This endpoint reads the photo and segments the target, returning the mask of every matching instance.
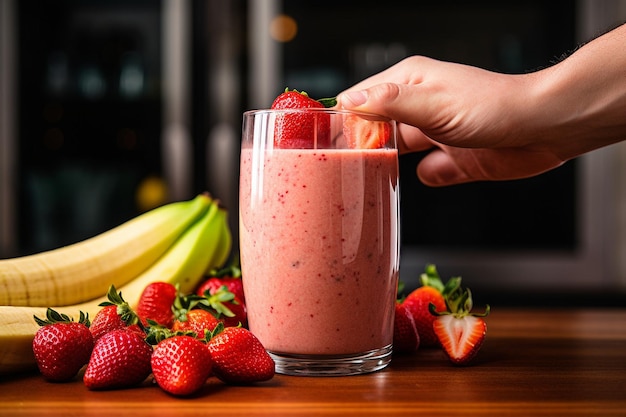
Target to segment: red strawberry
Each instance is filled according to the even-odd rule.
[[[309,97],[307,93],[294,90],[290,91],[287,89],[276,98],[272,104],[271,108],[276,110],[287,109],[301,109],[302,111],[277,116],[275,127],[274,146],[280,148],[328,148],[330,144],[330,118],[328,114],[315,113],[314,111],[306,111],[306,109],[321,109],[325,107],[323,103]]]
[[[211,374],[212,366],[211,355],[205,343],[193,337],[182,335],[178,335],[160,341],[154,349],[151,360],[152,372],[157,383],[162,389],[171,394],[181,396],[193,394],[201,388]]]
[[[274,376],[275,370],[275,363],[258,339],[247,329],[240,327],[229,327],[222,329],[222,325],[216,329],[207,345],[213,361],[213,374],[226,383],[239,384],[244,384],[268,380]]]
[[[45,379],[58,382],[67,381],[73,378],[88,361],[95,342],[89,329],[89,319],[81,311],[79,321],[75,322],[69,317],[47,308],[46,320],[34,317],[35,321],[41,326],[36,333],[32,345],[33,351],[39,370]]]
[[[433,304],[438,312],[447,310],[444,295],[446,288],[450,288],[460,283],[460,279],[456,278],[451,279],[445,287],[444,286],[434,265],[427,265],[425,271],[420,278],[422,286],[411,292],[402,302],[413,316],[418,333],[420,337],[420,344],[424,347],[433,347],[439,344],[437,337],[434,333],[432,325],[435,318],[429,311],[429,304]]]
[[[245,297],[243,291],[242,279],[239,277],[217,277],[211,276],[199,286],[196,292],[197,295],[204,296],[208,292],[209,295],[215,294],[220,288],[225,287],[230,292],[234,294],[236,298],[245,303]]]
[[[224,286],[240,300],[245,303],[245,298],[241,276],[241,271],[239,267],[234,265],[218,270],[209,271],[208,278],[196,289],[196,294],[200,296],[205,296],[208,290],[209,295],[214,294]]]
[[[469,363],[476,355],[480,349],[485,339],[487,327],[483,317],[489,314],[489,306],[487,305],[485,312],[479,315],[471,313],[472,305],[471,293],[468,289],[463,291],[459,289],[452,296],[447,298],[447,302],[449,311],[443,312],[436,312],[433,305],[432,312],[436,318],[433,324],[433,329],[445,352],[454,365],[464,365]]]
[[[235,296],[232,300],[228,301],[222,303],[225,308],[232,313],[232,317],[227,311],[223,313],[217,318],[223,322],[225,327],[235,327],[240,325],[243,327],[247,327],[247,309],[245,303]]]
[[[91,333],[96,341],[105,334],[110,331],[120,329],[129,328],[139,334],[143,334],[142,328],[138,325],[139,319],[135,312],[131,309],[129,305],[122,297],[121,292],[117,293],[115,287],[111,286],[107,294],[109,301],[100,304],[103,308],[99,311],[93,319],[90,328]]]
[[[352,114],[345,118],[343,126],[343,133],[349,146],[356,149],[372,149],[381,148],[385,146],[389,140],[391,133],[391,128],[389,123],[384,121],[369,120],[358,115]]]
[[[155,322],[160,325],[169,328],[173,325],[174,315],[172,308],[178,294],[175,286],[167,282],[155,282],[146,286],[142,293],[136,309],[136,312],[144,326],[148,325],[148,319]]]
[[[179,314],[175,320],[172,329],[175,332],[194,332],[199,340],[205,338],[205,331],[212,332],[220,322],[211,312],[200,308],[194,308],[196,309],[189,310]]]
[[[201,307],[215,313],[216,317],[222,321],[226,327],[237,326],[241,324],[243,327],[247,327],[247,311],[243,296],[244,296],[240,268],[235,264],[220,270],[214,270],[209,273],[209,278],[197,288],[196,293],[198,298],[191,300]]]
[[[397,302],[395,306],[394,328],[393,339],[393,353],[412,353],[418,350],[420,343],[420,338],[412,314],[404,304]]]
[[[221,286],[215,293],[211,294],[205,292],[204,295],[197,300],[197,305],[201,308],[211,311],[219,320],[223,322],[225,327],[234,327],[240,325],[246,328],[247,324],[247,309],[244,302],[240,300],[237,296],[228,290],[226,286]]]
[[[151,371],[150,361],[153,347],[147,343],[141,334],[128,329],[119,329],[108,332],[96,341],[83,378],[85,386],[90,390],[122,388],[138,385],[148,377]]]

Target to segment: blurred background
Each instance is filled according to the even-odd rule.
[[[368,0],[0,0],[0,258],[28,254],[62,246],[100,233],[151,208],[207,190],[229,207],[232,232],[237,233],[238,158],[242,111],[267,107],[285,87],[306,91],[314,98],[328,97],[410,55],[420,54],[508,73],[523,73],[549,66],[584,42],[626,20],[626,0],[529,0],[525,1],[455,0],[374,1]],[[620,144],[587,155],[541,177],[513,182],[474,184],[438,189],[424,187],[415,178],[415,166],[423,154],[401,156],[402,244],[401,279],[412,289],[426,263],[435,263],[444,277],[459,275],[488,303],[548,306],[557,304],[626,305],[626,144]]]

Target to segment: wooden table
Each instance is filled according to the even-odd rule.
[[[373,374],[349,377],[291,377],[278,375],[270,381],[252,386],[227,386],[213,379],[209,380],[200,394],[192,398],[181,399],[170,396],[148,382],[141,388],[101,392],[89,392],[79,380],[62,384],[47,383],[38,375],[3,377],[0,383],[0,416],[178,416],[274,416],[289,415],[328,416],[332,415],[385,416],[407,415],[444,416],[626,416],[626,309],[592,310],[500,310],[496,307],[487,319],[489,328],[486,342],[473,366],[461,368],[451,366],[439,350],[422,350],[414,356],[395,357],[388,369]]]

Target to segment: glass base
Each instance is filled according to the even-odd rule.
[[[276,368],[276,373],[287,375],[302,376],[343,376],[356,375],[374,372],[383,369],[390,363],[392,354],[392,344],[382,348],[357,354],[343,355],[306,355],[290,354],[267,351],[275,362]]]

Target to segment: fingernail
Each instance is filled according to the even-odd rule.
[[[363,104],[367,101],[367,93],[364,91],[352,91],[350,92],[344,93],[343,98],[345,100],[349,101],[352,106],[359,106]]]

